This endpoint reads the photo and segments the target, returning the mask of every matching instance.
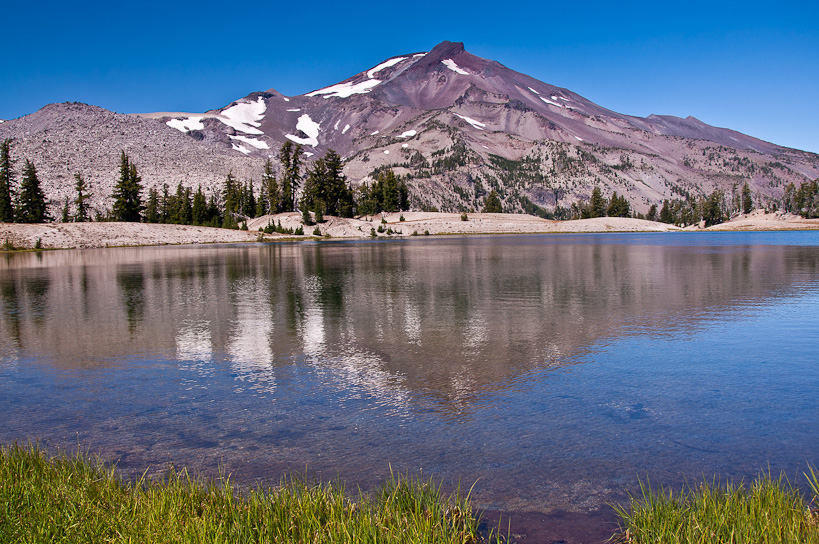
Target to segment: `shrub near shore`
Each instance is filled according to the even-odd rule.
[[[247,542],[310,543],[474,543],[486,541],[478,535],[478,521],[473,515],[469,500],[458,491],[448,496],[433,482],[395,475],[375,493],[350,495],[339,484],[310,484],[296,477],[285,478],[279,488],[239,491],[226,479],[205,482],[190,477],[187,471],[170,471],[162,481],[141,480],[132,483],[121,480],[115,468],[79,455],[50,457],[36,446],[22,447],[15,445],[0,448],[0,539],[3,543],[42,542],[242,543]],[[490,534],[490,541],[501,541]]]

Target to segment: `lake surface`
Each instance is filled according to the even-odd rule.
[[[775,233],[555,235],[430,238],[408,240],[114,249],[13,254],[0,257],[0,442],[39,440],[51,447],[87,447],[132,473],[184,465],[215,476],[221,467],[239,481],[275,483],[284,472],[296,470],[366,488],[389,477],[390,469],[432,475],[449,484],[477,482],[473,496],[480,507],[510,511],[595,510],[635,489],[638,477],[673,486],[707,476],[750,478],[769,467],[800,482],[808,462],[819,465],[819,233]]]

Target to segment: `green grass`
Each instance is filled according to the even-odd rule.
[[[0,543],[109,543],[251,543],[451,543],[468,544],[482,541],[478,533],[478,521],[473,515],[468,497],[457,491],[447,496],[435,482],[395,475],[375,493],[349,495],[340,484],[312,484],[296,477],[287,477],[278,488],[239,490],[227,479],[203,481],[191,477],[186,470],[170,471],[160,482],[142,478],[135,482],[122,480],[115,468],[83,455],[59,455],[52,457],[36,446],[14,446],[0,446]],[[490,540],[500,542],[498,535],[489,535]]]
[[[774,479],[768,474],[763,474],[750,485],[713,482],[686,489],[675,495],[672,491],[662,489],[654,490],[647,484],[641,484],[641,496],[631,498],[629,508],[615,507],[622,520],[623,532],[615,538],[620,542],[636,544],[660,543],[665,544],[748,543],[801,543],[810,544],[819,543],[819,474],[812,467],[806,476],[813,495],[807,500],[785,478]]]

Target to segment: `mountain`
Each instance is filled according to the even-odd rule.
[[[388,167],[407,178],[413,207],[449,211],[479,209],[491,188],[500,193],[506,211],[549,211],[588,199],[594,185],[626,196],[634,210],[643,211],[666,198],[695,197],[721,188],[729,196],[748,181],[759,205],[777,201],[788,183],[798,184],[819,177],[819,155],[786,148],[728,129],[713,127],[693,118],[653,115],[643,118],[620,114],[604,108],[567,89],[554,86],[467,52],[461,43],[444,42],[429,50],[392,57],[339,83],[290,98],[272,89],[250,94],[225,107],[198,114],[174,112],[124,115],[81,104],[52,104],[33,114],[0,124],[0,138],[14,137],[16,155],[33,159],[55,207],[70,193],[75,171],[90,179],[98,208],[110,205],[106,199],[116,178],[120,149],[124,149],[138,166],[145,185],[182,184],[216,190],[229,171],[242,178],[259,180],[264,160],[276,158],[280,145],[288,139],[303,146],[308,160],[333,148],[348,160],[344,171],[354,185],[370,178],[376,169]]]

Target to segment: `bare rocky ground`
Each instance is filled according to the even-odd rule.
[[[313,232],[317,226],[322,237],[339,238],[372,238],[372,233],[381,238],[434,235],[627,232],[661,232],[703,230],[696,226],[683,229],[671,225],[632,218],[599,218],[570,221],[552,221],[521,214],[468,214],[465,222],[460,213],[406,212],[351,219],[332,217],[320,225],[304,227],[305,237],[277,234],[262,234],[259,230],[272,222],[286,228],[296,228],[302,225],[301,213],[293,212],[249,220],[248,231],[191,226],[135,223],[74,223],[16,224],[0,223],[0,241],[15,248],[33,249],[38,241],[43,249],[74,248],[96,248],[125,246],[229,243],[305,239],[315,239]],[[819,228],[819,219],[804,219],[795,215],[778,213],[766,214],[761,210],[704,230],[709,231],[811,230]],[[393,230],[393,235],[386,235],[387,229]],[[381,225],[385,232],[376,232]]]

